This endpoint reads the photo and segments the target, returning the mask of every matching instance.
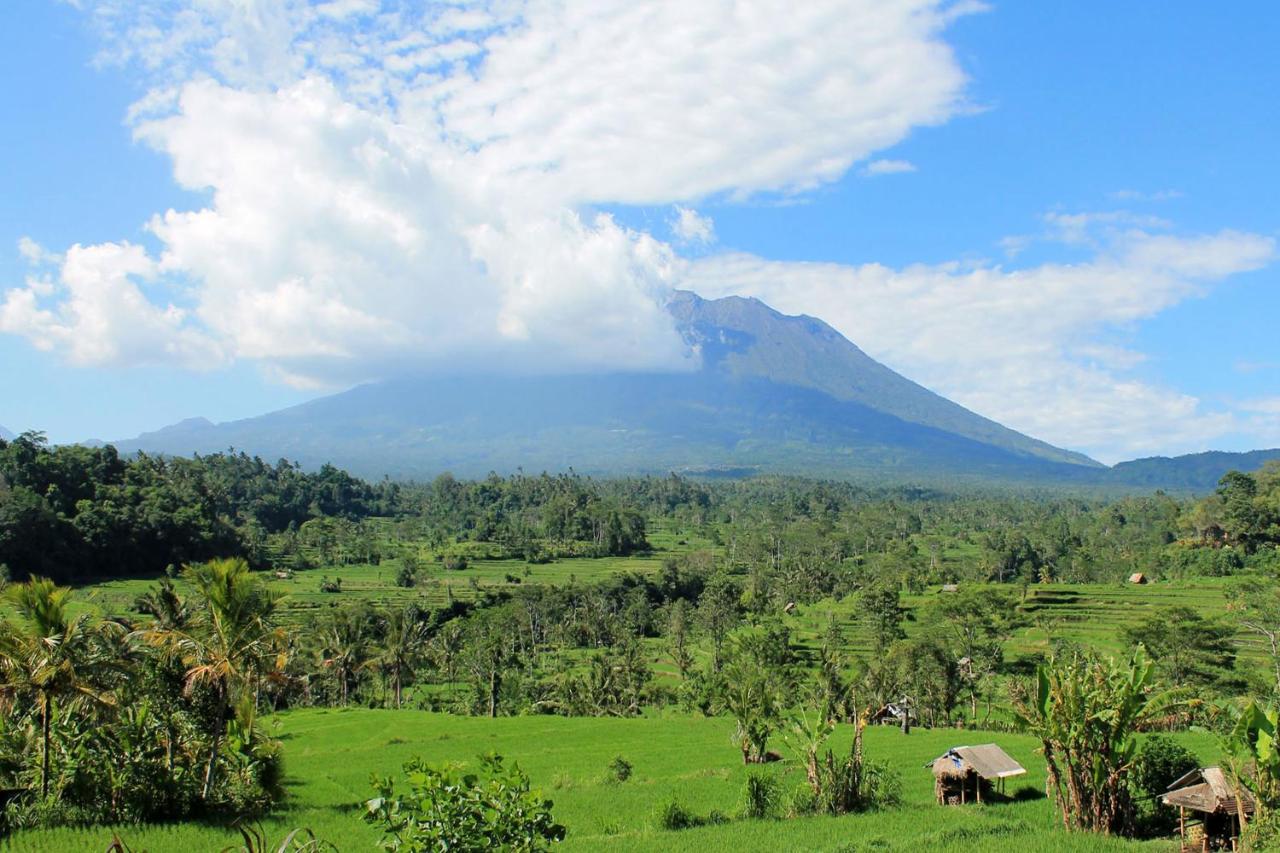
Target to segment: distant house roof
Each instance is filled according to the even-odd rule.
[[[1140,572],[1135,572],[1129,576],[1128,581],[1134,584],[1144,584],[1148,582],[1148,580],[1145,574]]]
[[[1167,805],[1179,806],[1206,813],[1237,814],[1236,790],[1219,767],[1208,767],[1191,771],[1171,784],[1161,799]],[[1246,814],[1253,813],[1255,806],[1254,801],[1249,791],[1241,789],[1240,800]]]
[[[890,718],[900,720],[905,716],[909,716],[911,720],[915,720],[916,716],[912,710],[907,706],[900,703],[888,703],[882,707],[871,716],[872,721],[877,721]]]
[[[958,584],[952,583],[948,583],[941,586],[940,592],[949,593],[953,593],[958,592]]]
[[[964,776],[973,771],[982,779],[993,780],[1006,778],[1024,774],[1026,770],[994,743],[974,746],[961,746],[952,748],[929,764],[936,776]]]

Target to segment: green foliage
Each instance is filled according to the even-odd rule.
[[[1136,826],[1139,835],[1151,836],[1168,834],[1176,829],[1176,815],[1173,809],[1164,806],[1160,799],[1174,781],[1201,766],[1196,756],[1178,741],[1166,735],[1151,735],[1143,740],[1136,756],[1133,770],[1129,777],[1137,811]]]
[[[403,767],[408,791],[398,794],[391,778],[372,779],[377,796],[367,802],[366,821],[383,828],[382,848],[389,851],[478,851],[496,848],[518,851],[544,851],[565,836],[565,828],[552,821],[552,803],[531,791],[528,777],[515,765],[505,766],[501,757],[493,753],[480,758],[480,773],[464,773],[458,765],[434,767],[415,757]]]
[[[1130,776],[1130,783],[1135,793],[1140,797],[1153,799],[1165,793],[1172,782],[1200,766],[1197,757],[1182,744],[1167,735],[1152,735],[1143,740],[1136,756],[1134,768]]]
[[[680,800],[674,795],[661,801],[655,809],[654,814],[654,822],[658,828],[665,830],[682,830],[702,825],[703,821],[696,815]]]
[[[1234,784],[1252,794],[1260,817],[1280,809],[1280,710],[1274,706],[1265,708],[1251,700],[1243,705],[1228,704],[1220,708],[1224,723],[1220,743],[1226,756],[1226,768]]]
[[[621,755],[617,755],[610,762],[608,766],[609,777],[613,782],[622,783],[628,781],[633,773],[633,764]]]
[[[862,596],[863,607],[871,618],[873,642],[875,649],[882,652],[894,642],[904,636],[901,626],[902,616],[899,593],[896,583],[891,581],[880,581],[863,591]]]
[[[1235,627],[1220,621],[1206,618],[1191,607],[1175,606],[1154,613],[1136,625],[1126,628],[1124,638],[1128,644],[1144,646],[1155,661],[1158,672],[1167,684],[1204,688],[1221,684],[1232,678],[1236,655],[1234,643]]]
[[[355,519],[396,511],[400,487],[393,484],[368,485],[329,465],[312,474],[284,461],[273,467],[247,455],[219,454],[191,459],[146,456],[123,460],[112,447],[91,448],[75,445],[51,447],[41,433],[26,433],[0,445],[0,560],[18,572],[18,579],[39,575],[63,582],[111,577],[157,575],[167,568],[229,554],[260,562],[262,537],[300,526],[317,515]]]
[[[1065,652],[1039,667],[1032,691],[1017,698],[1017,719],[1024,728],[1039,738],[1048,769],[1048,786],[1060,810],[1064,827],[1113,834],[1131,833],[1134,825],[1133,801],[1129,781],[1137,762],[1138,732],[1177,707],[1176,695],[1153,688],[1154,665],[1140,646],[1125,663],[1079,650]]]
[[[755,769],[747,773],[744,785],[741,812],[744,817],[750,819],[766,819],[778,817],[781,805],[779,778],[770,771]]]

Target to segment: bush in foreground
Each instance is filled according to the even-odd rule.
[[[552,802],[531,791],[529,779],[515,764],[506,767],[501,756],[490,754],[480,758],[481,774],[465,773],[456,764],[435,768],[415,757],[403,767],[409,791],[399,795],[391,778],[373,778],[373,785],[379,795],[367,802],[366,822],[382,826],[384,850],[417,853],[440,850],[471,851],[498,849],[517,851],[544,851],[565,836],[565,827],[555,823],[551,815]]]

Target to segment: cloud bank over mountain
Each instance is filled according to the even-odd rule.
[[[81,365],[183,364],[205,369],[251,358],[294,384],[338,385],[404,368],[479,363],[519,365],[522,370],[684,368],[693,361],[664,311],[675,260],[672,247],[592,209],[596,203],[674,204],[719,195],[801,191],[840,177],[853,163],[963,109],[964,78],[941,34],[951,19],[973,5],[935,2],[686,3],[482,3],[451,5],[261,2],[208,2],[180,11],[168,3],[99,2],[88,11],[105,38],[101,61],[127,63],[151,83],[129,118],[135,138],[170,157],[176,182],[208,199],[197,209],[158,211],[147,226],[156,245],[73,246],[61,260],[41,249],[30,281],[0,302],[0,326]],[[709,223],[684,207],[681,235],[705,242]]]
[[[879,186],[913,178],[918,165],[890,150],[914,132],[972,112],[966,75],[947,39],[954,20],[988,9],[973,0],[861,0],[660,2],[509,0],[425,4],[387,0],[208,0],[182,5],[157,0],[83,0],[84,19],[100,36],[100,63],[126,67],[144,90],[126,120],[135,139],[167,157],[176,183],[195,194],[188,208],[154,211],[144,241],[48,247],[22,242],[29,277],[0,291],[0,328],[76,366],[180,365],[202,372],[248,361],[295,387],[335,388],[415,370],[498,369],[528,372],[693,369],[699,360],[677,333],[665,306],[674,288],[756,295],[783,310],[824,317],[874,356],[977,411],[1029,433],[1109,459],[1145,452],[1194,450],[1233,430],[1280,439],[1274,399],[1243,401],[1231,412],[1144,379],[1135,370],[1145,357],[1114,334],[1273,260],[1273,239],[1243,232],[1180,234],[1169,222],[1120,210],[1046,215],[1046,236],[1009,238],[1007,263],[975,259],[901,267],[782,262],[717,245],[716,225],[699,207],[783,199],[791,203],[849,174],[872,175]],[[601,212],[630,205],[666,207],[671,243]],[[1027,243],[1047,238],[1085,253],[1080,263],[1016,263]],[[1120,191],[1115,203],[1139,202],[1136,192]]]

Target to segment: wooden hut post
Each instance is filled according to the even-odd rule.
[[[981,804],[981,777],[976,773],[974,774],[976,799],[977,803]]]
[[[1185,806],[1179,806],[1179,822],[1180,844],[1180,850],[1185,848],[1186,837],[1185,836]]]

